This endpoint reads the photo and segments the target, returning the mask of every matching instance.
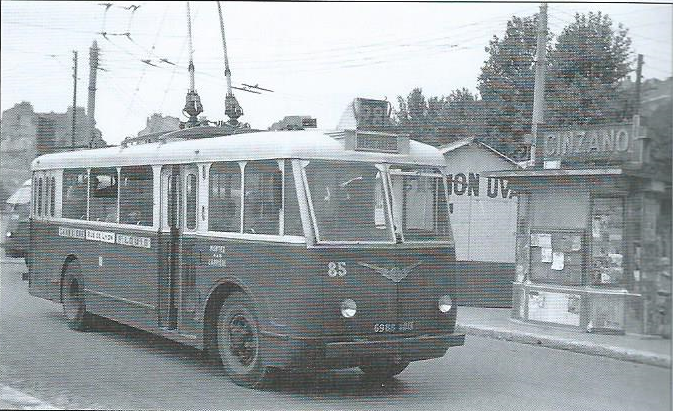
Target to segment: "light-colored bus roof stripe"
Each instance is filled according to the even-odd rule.
[[[410,150],[408,155],[390,153],[368,152],[345,150],[341,143],[319,130],[301,130],[299,131],[278,131],[260,132],[201,139],[136,145],[125,147],[119,146],[97,149],[49,154],[38,157],[32,163],[32,170],[63,168],[109,167],[116,166],[172,164],[220,161],[257,160],[283,158],[323,159],[380,162],[441,166],[445,165],[444,157],[437,149],[429,145],[410,140]]]

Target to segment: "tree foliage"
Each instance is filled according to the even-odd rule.
[[[398,96],[398,108],[394,113],[399,126],[413,138],[434,145],[444,144],[469,135],[476,135],[482,128],[483,116],[479,115],[481,111],[481,103],[474,94],[465,88],[453,90],[446,96],[433,96],[426,99],[421,88],[414,88],[406,98]]]
[[[484,62],[481,73],[478,79],[478,88],[485,106],[486,116],[486,126],[489,133],[517,137],[529,131],[530,119],[532,115],[533,93],[535,72],[533,62],[535,57],[537,16],[520,18],[515,16],[508,22],[504,36],[500,38],[494,35],[485,50],[488,54],[488,59]]]
[[[576,14],[573,22],[564,28],[550,56],[550,68],[547,85],[547,123],[556,125],[585,124],[620,121],[624,115],[623,107],[616,103],[620,100],[617,95],[620,82],[632,71],[631,42],[627,30],[620,24],[616,31],[612,27],[612,21],[606,14],[589,12],[588,14]]]
[[[427,137],[428,130],[439,136],[434,143],[440,143],[470,136],[478,136],[509,153],[515,153],[524,144],[524,136],[531,132],[533,97],[535,79],[536,39],[538,14],[526,17],[512,16],[502,37],[494,35],[485,49],[488,55],[481,69],[477,87],[481,98],[464,89],[454,90],[447,97],[424,96],[420,88],[414,89],[406,98],[398,97],[399,108],[396,112],[399,124],[419,130],[420,138],[432,143],[434,139]],[[546,106],[544,124],[552,126],[566,126],[572,124],[592,124],[622,121],[633,114],[633,89],[622,86],[632,69],[631,41],[627,30],[621,24],[615,29],[609,16],[592,12],[585,14],[577,13],[572,21],[558,36],[554,45],[554,36],[549,32],[547,40],[547,69],[545,99]]]

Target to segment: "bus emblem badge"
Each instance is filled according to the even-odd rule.
[[[409,266],[402,268],[397,267],[393,267],[389,269],[366,263],[358,262],[359,265],[369,268],[379,273],[384,277],[389,279],[395,283],[399,282],[408,276],[412,270],[421,264],[421,261],[418,262]]]

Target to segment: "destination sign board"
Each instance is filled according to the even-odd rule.
[[[356,98],[354,102],[354,110],[358,129],[372,126],[376,127],[389,125],[389,103],[384,100],[379,100],[360,98]]]

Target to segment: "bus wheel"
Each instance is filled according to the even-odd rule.
[[[220,359],[230,379],[236,384],[250,388],[257,388],[262,386],[267,375],[267,369],[262,358],[261,341],[258,322],[253,313],[248,301],[243,293],[235,292],[230,295],[221,306],[218,318],[217,329],[217,347]]]
[[[387,359],[380,360],[374,360],[368,363],[359,366],[360,370],[365,374],[365,377],[378,380],[384,380],[389,379],[396,375],[400,374],[409,365],[408,361],[397,362]]]
[[[73,267],[66,267],[66,271],[64,276],[62,288],[63,302],[63,311],[69,327],[75,330],[82,331],[87,328],[88,322],[90,316],[87,312],[83,293],[80,285],[76,278],[70,273],[67,271],[74,269]]]

